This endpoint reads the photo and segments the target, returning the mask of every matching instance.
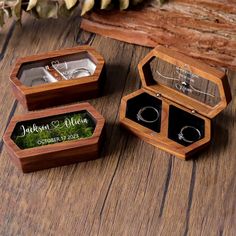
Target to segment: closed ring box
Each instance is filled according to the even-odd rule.
[[[88,102],[79,104],[62,107],[52,108],[40,111],[32,112],[26,114],[14,116],[11,121],[4,135],[4,142],[12,160],[24,173],[30,172],[53,167],[91,160],[98,158],[100,153],[104,136],[104,128],[105,120]]]
[[[98,97],[101,93],[102,85],[105,75],[105,63],[103,57],[92,48],[89,46],[80,46],[77,47],[48,52],[48,53],[24,57],[18,59],[11,74],[10,79],[14,94],[21,104],[29,111],[34,110],[42,109],[50,107]]]
[[[162,46],[158,46],[153,50],[139,63],[138,68],[143,88],[122,98],[120,112],[120,121],[123,126],[145,141],[182,159],[187,159],[210,143],[211,139],[211,120],[225,108],[231,100],[231,94],[227,76],[223,72],[204,63]],[[155,121],[157,117],[159,121]],[[140,114],[142,115],[140,120]]]

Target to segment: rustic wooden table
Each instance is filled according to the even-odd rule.
[[[213,144],[195,160],[185,162],[178,159],[145,143],[119,127],[118,113],[121,97],[140,88],[140,82],[137,70],[137,65],[150,49],[120,42],[84,32],[79,29],[79,18],[73,18],[66,20],[43,20],[39,21],[28,17],[23,18],[23,27],[10,24],[1,31],[0,40],[2,49],[0,65],[1,69],[0,82],[1,88],[0,99],[1,103],[0,118],[0,197],[0,235],[101,235],[105,236],[110,235],[205,235],[212,236],[219,235],[232,236],[236,235],[236,123],[235,115],[236,107],[236,73],[229,72],[229,76],[233,95],[233,101],[227,109],[215,119],[213,126],[214,131]],[[98,99],[90,101],[105,117],[107,121],[107,139],[103,151],[104,158],[94,161],[47,170],[25,175],[19,172],[11,162],[2,142],[2,136],[9,121],[14,114],[25,112],[15,99],[12,93],[8,80],[12,66],[17,57],[29,55],[35,53],[88,43],[96,48],[104,57],[107,63],[107,79],[104,96]]]

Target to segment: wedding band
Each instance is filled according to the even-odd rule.
[[[89,76],[90,74],[91,76],[91,73],[87,68],[81,67],[82,68],[78,68],[73,71],[72,70],[71,77],[71,78],[76,74],[82,72],[87,72]]]
[[[151,106],[146,106],[142,108],[138,111],[137,115],[137,119],[138,121],[142,121],[146,123],[152,123],[156,122],[159,118],[160,115],[158,110],[155,108]],[[149,109],[155,112],[156,114],[156,115],[155,119],[151,120],[148,120],[144,118],[143,117],[142,115],[144,111],[149,110]]]
[[[178,135],[179,140],[182,140],[187,143],[192,143],[200,139],[202,135],[199,129],[196,128],[192,126],[184,126],[180,131],[180,133]],[[185,132],[188,128],[189,129],[195,132],[196,132],[197,136],[198,136],[196,140],[192,140],[186,139],[184,135],[184,130]]]

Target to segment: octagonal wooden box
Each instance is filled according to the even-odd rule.
[[[36,110],[78,101],[93,98],[99,96],[102,88],[102,83],[105,73],[104,60],[102,56],[89,46],[80,46],[78,47],[70,48],[56,51],[52,51],[44,54],[24,57],[18,59],[11,74],[10,79],[15,96],[27,110]]]
[[[92,160],[98,158],[101,150],[104,133],[104,126],[105,120],[88,102],[79,104],[62,107],[53,108],[34,112],[30,112],[26,114],[14,116],[11,121],[4,135],[4,141],[7,150],[13,162],[25,173],[58,166],[70,164],[78,162]]]
[[[122,125],[139,137],[147,142],[172,154],[182,159],[186,159],[210,143],[211,137],[211,120],[226,107],[231,100],[231,94],[230,89],[226,75],[221,71],[207,65],[199,61],[161,46],[159,46],[153,50],[139,63],[138,67],[143,88],[122,98],[120,112],[120,121]]]

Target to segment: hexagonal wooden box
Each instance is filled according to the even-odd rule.
[[[69,103],[81,100],[85,100],[99,96],[102,88],[102,82],[105,76],[104,70],[105,70],[103,57],[92,48],[89,46],[80,46],[78,47],[70,48],[46,53],[22,58],[18,59],[11,74],[10,79],[15,96],[27,110],[36,110]]]
[[[98,158],[101,150],[104,133],[104,128],[105,120],[88,102],[79,104],[33,112],[27,114],[14,116],[10,122],[4,136],[4,142],[8,152],[13,162],[25,173],[58,166],[66,165],[78,162],[92,160]]]
[[[143,140],[176,156],[182,159],[187,159],[210,143],[211,139],[211,119],[224,109],[231,100],[231,93],[227,78],[225,73],[196,60],[161,46],[159,46],[153,50],[139,63],[138,67],[143,88],[122,98],[120,113],[120,120],[121,124]]]

